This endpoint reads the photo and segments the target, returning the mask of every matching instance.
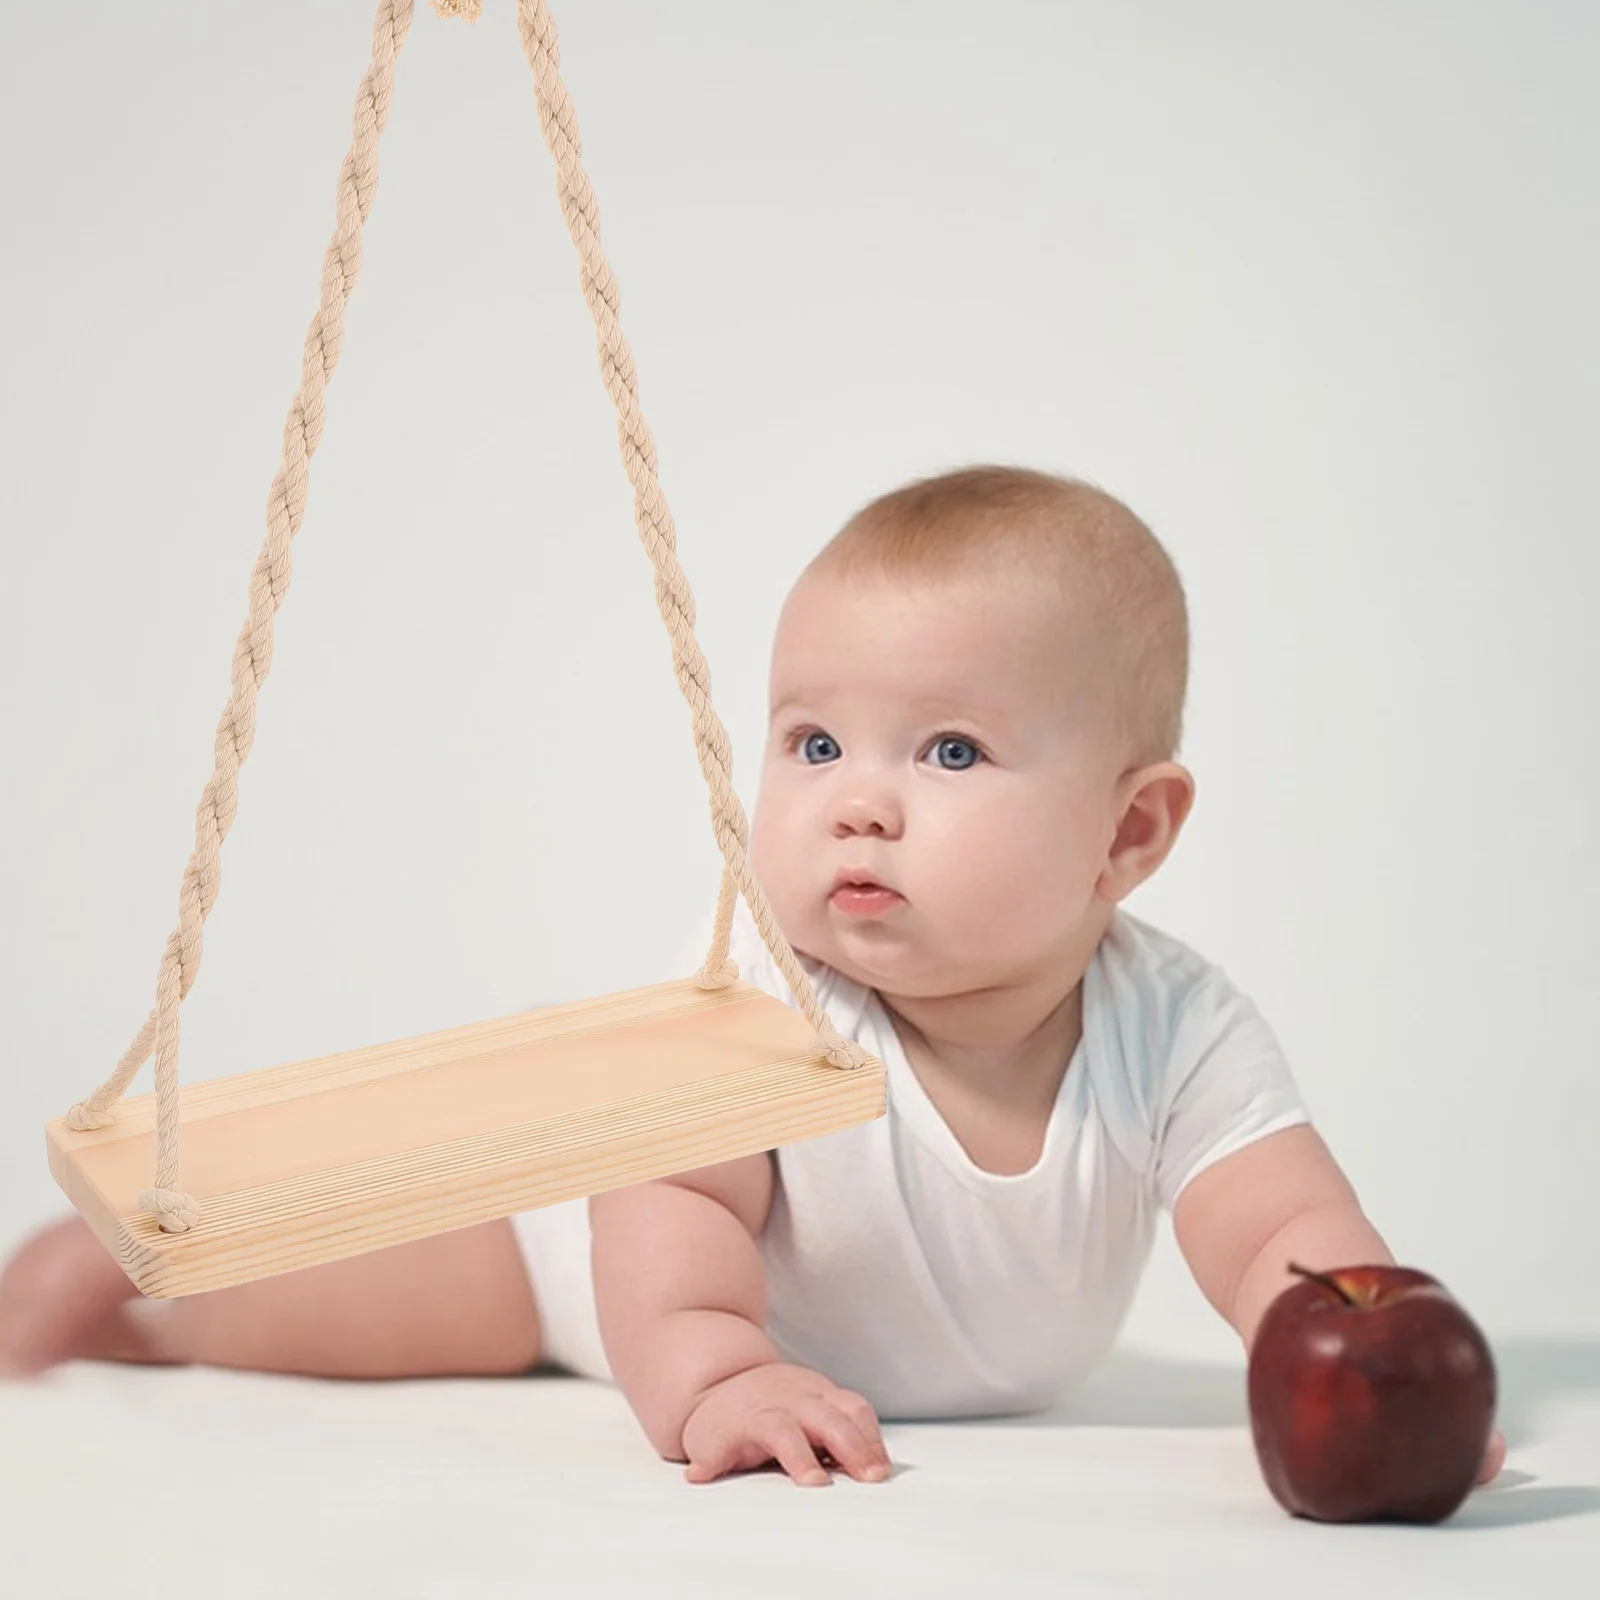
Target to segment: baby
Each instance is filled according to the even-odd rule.
[[[890,1476],[881,1419],[998,1414],[1047,1408],[1107,1352],[1127,1312],[1163,1208],[1199,1287],[1247,1347],[1291,1260],[1314,1268],[1393,1259],[1308,1117],[1271,1030],[1219,968],[1119,907],[1171,852],[1194,801],[1192,776],[1177,761],[1188,667],[1186,604],[1174,566],[1149,530],[1119,501],[1080,483],[1032,471],[983,466],[916,482],[870,503],[810,562],[784,604],[772,652],[769,735],[750,837],[750,863],[832,1023],[886,1063],[887,1117],[778,1150],[352,1259],[173,1302],[143,1302],[81,1221],[59,1223],[26,1243],[0,1279],[0,1370],[23,1375],[72,1358],[212,1364],[350,1378],[525,1372],[542,1361],[619,1383],[652,1446],[698,1482],[774,1462],[800,1484]],[[741,902],[730,949],[744,979],[795,1004]],[[1495,1432],[1479,1480],[1498,1472],[1505,1444]],[[710,923],[683,968],[703,959]]]

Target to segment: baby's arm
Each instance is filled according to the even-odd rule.
[[[1197,1283],[1211,1304],[1232,1324],[1248,1350],[1268,1304],[1293,1281],[1286,1268],[1291,1260],[1314,1271],[1359,1264],[1390,1264],[1395,1258],[1360,1207],[1354,1190],[1318,1133],[1307,1124],[1262,1137],[1201,1171],[1179,1194],[1172,1214],[1177,1240]],[[1491,1438],[1479,1482],[1497,1474],[1506,1447],[1498,1429]]]
[[[1393,1255],[1361,1209],[1354,1190],[1318,1133],[1307,1124],[1260,1138],[1202,1171],[1179,1195],[1173,1213],[1175,1236],[1200,1289],[1239,1334],[1248,1351],[1266,1306],[1293,1281],[1286,1268],[1290,1260],[1315,1270],[1347,1265],[1393,1263]]]
[[[594,1196],[590,1202],[595,1293],[602,1338],[613,1372],[654,1447],[667,1459],[681,1459],[682,1430],[699,1397],[719,1382],[781,1357],[764,1330],[764,1281],[755,1239],[765,1222],[772,1186],[770,1160],[761,1154]]]
[[[602,1338],[613,1373],[655,1449],[667,1460],[690,1461],[689,1477],[698,1481],[774,1459],[799,1482],[828,1481],[813,1447],[824,1447],[840,1467],[860,1478],[887,1477],[888,1460],[873,1410],[861,1396],[839,1389],[821,1375],[786,1363],[765,1332],[765,1282],[757,1243],[770,1206],[773,1178],[770,1156],[760,1154],[592,1197],[593,1276]]]

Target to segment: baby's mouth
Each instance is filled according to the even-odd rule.
[[[841,884],[833,890],[829,897],[829,903],[836,909],[848,915],[857,916],[880,914],[903,902],[903,897],[896,891],[871,882]]]

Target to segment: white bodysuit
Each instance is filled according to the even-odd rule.
[[[1128,1310],[1151,1248],[1157,1216],[1204,1167],[1264,1135],[1310,1119],[1275,1037],[1255,1007],[1219,969],[1177,940],[1119,910],[1084,975],[1082,1039],[1063,1078],[1039,1161],[1025,1174],[996,1175],[974,1165],[925,1093],[876,994],[806,956],[799,959],[832,1023],[887,1066],[887,1114],[872,1122],[778,1149],[772,1209],[759,1243],[766,1272],[769,1334],[783,1356],[867,1397],[883,1420],[1009,1414],[1048,1408],[1087,1374],[1111,1346]],[[545,1359],[582,1375],[612,1381],[598,1329],[589,1263],[588,1202],[580,1199],[520,1215],[514,1220],[543,1320]],[[741,899],[737,904],[729,947],[741,978],[796,1006]],[[679,963],[686,974],[703,961],[712,925],[709,916]]]

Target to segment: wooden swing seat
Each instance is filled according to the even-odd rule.
[[[518,26],[597,338],[602,379],[617,414],[619,452],[634,493],[634,513],[691,723],[723,864],[714,929],[697,975],[188,1087],[179,1082],[179,1008],[200,970],[203,925],[221,888],[220,848],[236,816],[239,771],[254,741],[256,704],[272,658],[273,620],[288,588],[292,541],[305,513],[307,467],[322,432],[325,393],[343,343],[344,311],[361,263],[361,231],[376,192],[376,145],[392,100],[395,59],[411,23],[412,0],[378,0],[370,64],[357,91],[351,146],[339,173],[336,226],[324,256],[319,307],[304,340],[301,383],[284,425],[282,461],[268,496],[266,536],[251,577],[248,618],[235,643],[228,699],[213,739],[214,766],[195,813],[195,845],[180,885],[179,919],[162,953],[155,1006],[109,1078],[46,1130],[51,1172],[88,1224],[144,1295],[167,1298],[249,1281],[804,1140],[880,1116],[887,1110],[884,1065],[832,1027],[749,865],[747,822],[733,787],[731,742],[711,702],[709,670],[694,634],[694,597],[676,554],[676,531],[657,477],[655,445],[638,406],[633,358],[617,319],[617,288],[599,241],[598,208],[582,166],[576,118],[559,75],[555,29],[543,0],[518,0]],[[799,1010],[738,978],[726,955],[736,897],[742,896]],[[156,1093],[116,1105],[153,1052]],[[479,0],[433,0],[440,15],[474,17]]]
[[[78,1133],[60,1117],[46,1125],[50,1169],[65,1193],[140,1291],[151,1298],[175,1297],[280,1273],[761,1151],[871,1120],[886,1110],[882,1062],[843,1072],[815,1056],[811,1024],[793,1008],[741,979],[714,991],[680,979],[180,1088],[185,1184],[202,1206],[200,1223],[184,1232],[165,1232],[136,1203],[156,1158],[155,1095],[126,1098],[112,1128]]]

